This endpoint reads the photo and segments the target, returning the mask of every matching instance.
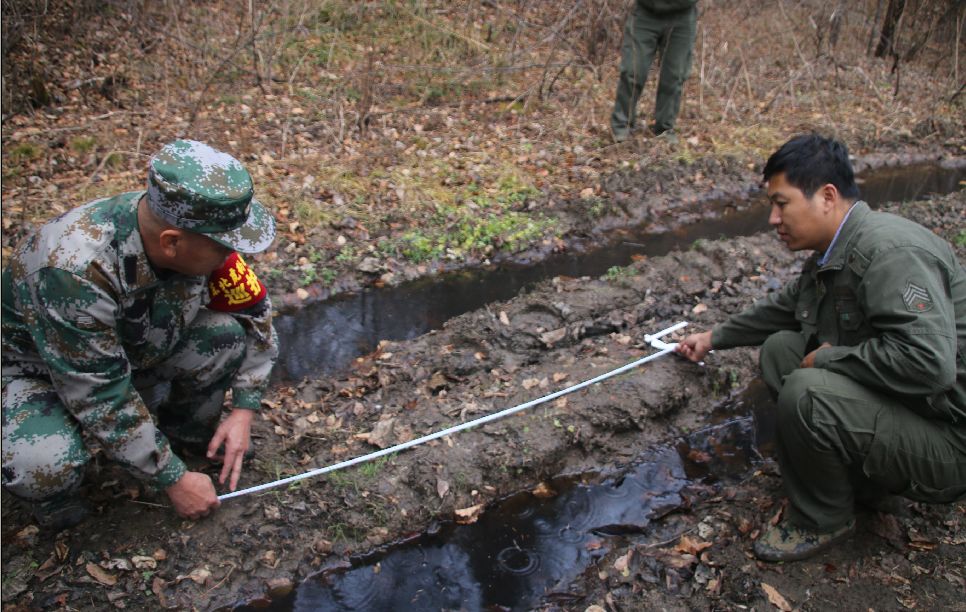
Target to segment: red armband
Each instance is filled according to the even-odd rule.
[[[231,312],[244,309],[255,305],[262,301],[268,293],[265,286],[259,281],[254,272],[236,251],[228,257],[220,268],[211,275],[208,282],[210,296],[209,309],[222,312]]]

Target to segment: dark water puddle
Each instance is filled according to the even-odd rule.
[[[760,387],[752,386],[722,404],[716,412],[722,422],[681,438],[674,446],[656,448],[641,455],[631,467],[611,476],[594,473],[554,478],[536,491],[519,492],[493,504],[471,525],[444,524],[432,531],[351,560],[350,567],[342,567],[314,574],[285,597],[245,603],[235,610],[354,611],[527,610],[549,600],[568,597],[570,583],[610,550],[615,536],[626,535],[666,542],[668,529],[660,520],[719,484],[731,484],[745,477],[761,458],[756,448],[755,420],[747,411],[766,408]]]
[[[310,375],[330,373],[342,370],[356,357],[371,352],[381,340],[408,340],[440,327],[450,318],[479,308],[490,302],[510,299],[538,281],[561,275],[574,277],[603,275],[610,267],[630,264],[633,255],[659,256],[703,238],[751,235],[768,229],[767,218],[768,210],[763,197],[747,202],[718,201],[706,203],[696,221],[672,230],[663,229],[653,224],[615,231],[592,250],[553,255],[533,265],[511,265],[469,270],[419,280],[393,287],[369,289],[308,306],[295,313],[279,315],[275,320],[281,348],[274,375],[277,380],[296,381]],[[880,169],[862,176],[863,197],[873,205],[883,202],[916,199],[927,195],[954,191],[966,176],[966,167],[946,167],[935,164]]]

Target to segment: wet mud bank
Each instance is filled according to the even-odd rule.
[[[529,588],[527,607],[583,611],[593,604],[610,609],[767,607],[773,588],[798,608],[895,608],[897,601],[936,608],[959,605],[966,571],[966,507],[909,505],[903,518],[866,517],[856,541],[816,560],[786,567],[757,564],[748,555],[762,525],[781,516],[780,480],[771,460],[740,460],[735,471],[716,477],[716,463],[740,454],[733,445],[691,437],[745,417],[732,400],[756,378],[756,350],[740,349],[716,353],[704,367],[669,356],[609,381],[510,417],[368,464],[290,486],[225,502],[213,517],[199,522],[178,521],[161,497],[143,489],[112,464],[98,460],[83,488],[97,511],[82,527],[59,534],[37,533],[23,509],[4,498],[4,599],[22,608],[226,609],[284,601],[306,577],[328,576],[328,597],[339,591],[346,602],[371,596],[351,576],[408,566],[424,554],[390,545],[413,538],[449,556],[463,550],[461,538],[493,540],[486,560],[461,566],[529,571],[534,559],[543,559],[535,526],[517,549],[507,535],[462,536],[445,525],[476,519],[468,531],[500,523],[500,500],[521,498],[572,525],[588,515],[553,506],[581,487],[621,487],[619,473],[667,493],[673,510],[614,519],[604,507],[591,504],[598,527],[625,523],[640,529],[582,531],[583,547],[569,549],[574,563]],[[630,362],[651,352],[643,336],[682,319],[703,330],[795,277],[805,255],[789,253],[770,233],[732,239],[699,241],[688,248],[632,262],[619,273],[596,278],[556,276],[519,295],[452,318],[435,331],[404,341],[384,341],[340,375],[310,378],[272,390],[254,427],[255,456],[243,476],[242,487],[271,481],[364,454],[538,397]],[[957,243],[961,261],[966,261],[966,192],[892,208]],[[485,591],[486,573],[474,583],[465,572],[449,578],[466,596]],[[636,467],[681,460],[660,475],[634,477]],[[215,475],[219,467],[195,460],[195,466]],[[560,474],[574,475],[571,490],[560,484]],[[557,495],[541,498],[543,484]],[[420,589],[416,572],[404,571]],[[387,561],[398,550],[403,561]]]
[[[291,309],[296,300],[288,298],[289,310],[276,318],[275,324],[284,350],[274,373],[277,382],[294,382],[308,376],[325,375],[341,371],[356,357],[374,350],[381,340],[407,340],[437,328],[453,317],[497,301],[507,300],[538,282],[558,276],[579,277],[621,273],[620,269],[637,259],[664,255],[672,250],[686,248],[695,241],[749,235],[768,230],[768,208],[760,189],[735,197],[720,197],[690,204],[696,210],[648,209],[655,219],[605,231],[599,230],[594,239],[575,242],[564,252],[542,254],[533,261],[519,261],[462,270],[423,278],[400,285],[366,289]],[[907,201],[955,191],[966,178],[966,157],[938,161],[922,161],[899,166],[875,165],[860,174],[862,197],[874,206],[891,201]],[[647,199],[639,187],[634,193],[641,203]]]

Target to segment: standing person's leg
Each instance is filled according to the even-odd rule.
[[[917,500],[941,503],[966,497],[966,435],[949,423],[923,418],[893,398],[873,391],[844,376],[819,369],[796,369],[786,376],[778,400],[778,448],[784,488],[791,502],[786,522],[771,529],[756,542],[755,549],[760,558],[773,561],[805,558],[823,550],[850,532],[854,523],[854,473],[859,470],[871,482],[885,489]]]
[[[661,56],[661,68],[655,106],[654,133],[660,134],[673,128],[679,112],[683,87],[690,71],[696,34],[697,8],[696,7],[675,16],[665,26],[665,32],[662,37]]]
[[[41,525],[59,530],[80,522],[87,513],[87,506],[73,497],[83,479],[90,455],[82,439],[80,426],[64,407],[51,383],[41,378],[15,377],[5,375],[2,379],[2,483],[5,489],[17,497],[32,502],[33,514]]]
[[[134,385],[146,395],[165,382],[171,382],[170,394],[157,408],[158,424],[174,445],[203,454],[219,421],[226,393],[244,359],[246,351],[246,334],[241,324],[229,315],[203,309],[172,353],[165,361],[149,370],[136,372]]]
[[[611,127],[616,140],[623,140],[628,136],[636,121],[636,108],[655,54],[662,28],[661,20],[635,2],[633,10],[626,23],[623,40],[619,79],[611,119]]]

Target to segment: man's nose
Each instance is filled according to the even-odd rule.
[[[779,206],[772,204],[768,220],[769,224],[776,227],[781,224],[781,212]]]

